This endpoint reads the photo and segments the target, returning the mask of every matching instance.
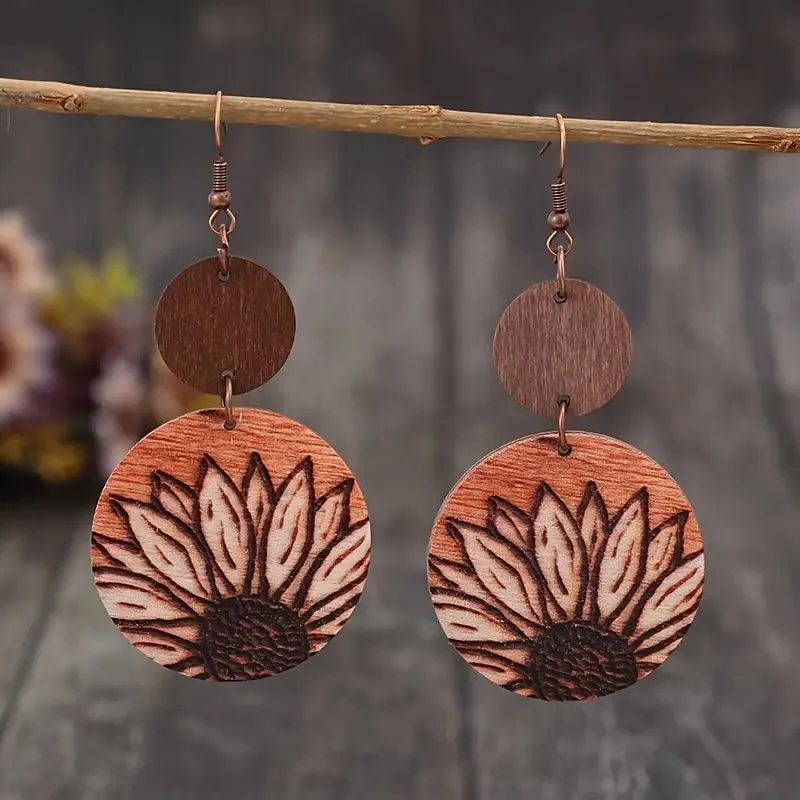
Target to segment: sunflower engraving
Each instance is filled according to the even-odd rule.
[[[690,511],[681,509],[655,527],[650,529],[647,488],[641,488],[611,518],[596,483],[589,481],[575,514],[544,481],[537,490],[530,514],[498,496],[489,498],[486,527],[450,517],[444,519],[443,545],[429,555],[429,576],[432,599],[444,631],[458,652],[475,668],[495,683],[523,695],[548,700],[578,700],[605,695],[629,686],[659,666],[679,643],[695,616],[702,592],[704,570],[703,551],[684,553],[684,531]]]
[[[194,488],[162,471],[152,472],[149,503],[112,495],[108,501],[126,527],[126,539],[110,537],[97,530],[92,536],[92,556],[96,585],[107,611],[131,643],[160,664],[191,677],[222,681],[254,679],[274,675],[297,665],[320,650],[338,632],[349,617],[363,589],[370,558],[369,519],[350,521],[350,501],[354,480],[343,480],[322,496],[315,497],[312,459],[305,457],[276,489],[259,453],[253,452],[240,487],[207,453],[202,459]]]

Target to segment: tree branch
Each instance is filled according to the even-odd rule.
[[[559,133],[555,117],[526,116],[450,110],[434,105],[383,106],[231,96],[223,95],[222,116],[226,122],[396,135],[420,139],[424,143],[443,138],[467,138],[536,141],[558,140]],[[77,86],[61,83],[0,78],[0,105],[69,114],[109,115],[211,121],[214,115],[215,95]],[[794,153],[800,150],[800,129],[759,126],[734,126],[581,119],[565,119],[569,141],[600,142],[625,145],[649,145]]]

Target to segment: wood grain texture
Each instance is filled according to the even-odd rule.
[[[211,680],[248,680],[275,675],[300,664],[323,648],[347,621],[360,597],[369,565],[370,527],[362,494],[346,465],[327,443],[301,424],[273,412],[238,408],[236,429],[225,430],[222,410],[199,411],[170,421],[140,441],[112,473],[100,497],[92,525],[92,563],[97,589],[108,613],[129,641],[158,663],[184,675]]]
[[[581,700],[614,693],[650,674],[679,644],[695,616],[703,589],[704,563],[700,533],[690,505],[673,479],[649,457],[622,442],[598,434],[570,433],[571,455],[559,456],[557,435],[531,436],[497,449],[467,472],[446,499],[433,529],[429,558],[429,585],[441,626],[459,653],[488,679],[522,695],[549,700]]]
[[[500,380],[515,400],[535,413],[555,418],[559,412],[559,396],[569,396],[569,415],[581,415],[601,407],[614,396],[625,381],[631,364],[633,347],[630,327],[624,314],[612,299],[595,285],[569,278],[566,283],[566,301],[556,301],[557,282],[545,282],[534,285],[520,294],[503,313],[496,328],[493,347],[495,364]]]
[[[283,285],[271,272],[249,260],[234,256],[229,259],[229,279],[222,281],[219,276],[220,264],[218,258],[206,258],[182,270],[165,289],[156,307],[155,332],[157,345],[166,365],[183,381],[200,392],[222,395],[224,386],[223,371],[233,371],[233,394],[241,394],[256,389],[276,374],[288,358],[295,337],[295,315],[291,300]]]
[[[2,726],[12,712],[20,685],[24,682],[44,624],[50,611],[51,593],[58,580],[59,569],[70,544],[71,535],[51,526],[53,510],[32,507],[27,504],[16,508],[4,502],[0,507],[0,598],[2,605],[0,616],[0,722]],[[62,516],[66,527],[77,524],[81,515],[72,508],[55,508]]]
[[[220,688],[156,668],[117,634],[97,597],[86,561],[86,524],[81,526],[79,547],[64,567],[66,577],[0,747],[0,795],[9,800],[112,800],[147,797],[187,800],[273,796],[289,800],[455,798],[464,796],[461,687],[453,681],[457,663],[440,632],[427,595],[424,569],[429,523],[446,487],[438,463],[440,345],[434,302],[438,273],[434,248],[441,210],[427,152],[411,141],[229,126],[228,144],[239,219],[237,246],[263,262],[279,264],[300,319],[291,370],[283,370],[252,399],[301,420],[332,442],[361,480],[381,535],[360,609],[320,658],[273,679]],[[159,86],[167,72],[190,92],[206,86],[307,97],[354,96],[411,103],[427,91],[419,65],[419,16],[413,6],[399,0],[373,5],[345,0],[335,8],[325,3],[209,3],[142,4],[130,15],[95,0],[82,17],[50,5],[59,21],[35,42],[12,32],[38,23],[43,6],[9,8],[8,26],[0,29],[4,58],[32,74],[87,70],[118,85]],[[124,239],[139,273],[158,291],[197,248],[197,206],[182,200],[205,196],[211,127],[117,119],[71,118],[13,110],[5,140],[9,172],[0,189],[8,204],[24,202],[58,251],[95,252]],[[74,202],[77,186],[86,215],[63,215],[63,203]],[[115,195],[96,177],[102,172],[118,182]],[[105,121],[116,126],[101,142],[95,136]],[[61,518],[51,516],[46,525],[64,534]],[[114,222],[109,229],[96,226],[98,213]],[[94,153],[90,162],[72,157],[87,148]]]
[[[0,795],[6,800],[213,800],[230,797],[300,800],[429,800],[772,800],[793,797],[800,777],[798,724],[800,494],[792,483],[798,440],[781,423],[783,407],[797,432],[797,168],[787,159],[758,154],[570,145],[568,178],[577,234],[570,271],[604,288],[624,310],[634,331],[637,354],[624,390],[585,423],[632,443],[671,468],[701,518],[710,563],[701,612],[677,654],[640,687],[588,703],[527,703],[467,668],[441,633],[426,590],[425,553],[431,521],[444,495],[462,472],[497,445],[530,433],[538,419],[510,400],[496,376],[491,353],[492,332],[509,299],[553,270],[540,252],[556,155],[509,142],[448,142],[421,149],[413,140],[231,125],[228,139],[239,220],[238,247],[263,263],[278,263],[300,321],[291,364],[252,399],[301,420],[333,443],[359,477],[380,533],[359,611],[320,658],[271,680],[219,687],[158,669],[118,635],[97,597],[86,562],[87,517],[61,574],[32,579],[28,589],[53,595],[52,609],[30,634],[31,651],[13,684],[0,750]],[[5,74],[61,77],[80,83],[203,92],[210,119],[215,88],[235,94],[412,103],[427,99],[452,107],[542,115],[556,137],[555,111],[574,117],[730,123],[747,121],[796,126],[798,7],[786,0],[759,3],[702,1],[655,5],[578,3],[548,6],[511,0],[502,8],[473,0],[276,3],[144,2],[134,8],[88,0],[70,4],[9,3],[0,35]],[[97,255],[122,240],[153,293],[196,255],[198,204],[206,193],[211,126],[111,117],[45,114],[14,108],[4,114],[2,204],[25,209],[57,253]],[[2,649],[14,653],[27,600],[21,560],[45,555],[37,539],[35,554],[16,546],[4,553],[4,571],[16,577],[5,603]],[[34,527],[55,540],[70,535],[65,514],[43,506]]]

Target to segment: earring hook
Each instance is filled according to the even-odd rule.
[[[562,183],[564,173],[566,166],[567,142],[567,137],[565,123],[563,116],[557,112],[556,117],[559,126],[560,150],[560,166],[556,181]],[[551,141],[547,141],[539,151],[539,155],[543,154],[551,144]]]
[[[223,131],[227,132],[227,127],[221,120],[222,90],[216,93],[216,101],[214,119],[214,139],[220,158],[224,157],[224,154],[222,144],[222,135]]]
[[[230,208],[231,194],[228,188],[228,164],[223,152],[222,141],[223,132],[227,133],[227,127],[221,117],[222,91],[217,91],[214,118],[214,141],[219,154],[213,164],[213,177],[212,190],[208,197],[211,212],[208,223],[211,230],[221,237],[222,247],[217,249],[220,256],[220,279],[226,281],[229,277],[227,253],[229,245],[227,235],[234,231],[236,224],[236,219]],[[228,222],[220,224],[216,223],[217,218],[223,213],[227,216]]]

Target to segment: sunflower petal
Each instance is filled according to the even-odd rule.
[[[659,583],[650,588],[641,603],[641,609],[634,634],[637,648],[647,649],[651,646],[668,638],[657,635],[673,621],[679,620],[690,613],[699,601],[703,589],[704,573],[704,553],[700,551],[683,561],[663,577]],[[649,641],[651,645],[644,645]]]
[[[292,606],[305,583],[305,579],[315,563],[316,558],[339,536],[344,536],[350,524],[350,496],[354,482],[352,479],[343,482],[315,502],[313,538],[310,547],[291,583],[281,595],[282,603]]]
[[[533,522],[533,529],[536,561],[549,589],[549,596],[556,618],[572,619],[581,610],[588,583],[588,571],[586,549],[580,532],[572,515],[562,501],[548,485],[543,483],[538,493]]]
[[[136,541],[148,561],[154,569],[185,590],[203,599],[210,600],[216,595],[216,590],[208,561],[191,530],[175,518],[148,505],[124,498],[113,498],[111,502],[116,512],[125,520],[132,538]]]
[[[641,608],[641,599],[651,586],[659,580],[679,562],[683,551],[683,532],[689,513],[684,511],[670,518],[651,533],[647,551],[647,560],[645,573],[634,596],[625,609],[612,625],[613,629],[626,635],[631,633],[635,627]]]
[[[275,493],[270,476],[259,454],[255,452],[251,454],[249,467],[243,483],[243,491],[245,502],[255,529],[258,534],[269,522],[269,518],[274,507],[275,499]]]
[[[239,490],[230,478],[209,455],[205,455],[201,467],[198,494],[200,529],[218,568],[233,588],[234,593],[249,593],[252,578],[254,561],[254,536],[253,523],[245,507],[243,498]]]
[[[175,620],[190,615],[192,611],[165,587],[146,577],[132,574],[124,570],[102,568],[95,570],[95,584],[109,615],[116,620],[140,621],[145,620]]]
[[[680,559],[683,546],[683,533],[688,516],[688,512],[684,511],[668,520],[653,531],[648,548],[647,561],[646,580],[651,581],[659,577]]]
[[[253,594],[260,594],[266,587],[266,577],[264,573],[266,542],[270,523],[275,506],[275,493],[270,476],[259,454],[255,452],[251,454],[248,470],[243,483],[243,493],[246,506],[254,527],[254,551],[257,555],[251,590]]]
[[[277,599],[296,574],[311,544],[314,523],[313,516],[313,479],[311,458],[305,458],[277,491],[276,505],[267,536],[265,554],[265,572],[271,596]]]
[[[509,541],[523,552],[527,552],[533,544],[533,537],[530,517],[514,505],[500,497],[492,497],[489,501],[489,519],[490,528],[499,536]]]
[[[648,514],[648,500],[647,491],[643,488],[628,501],[612,524],[610,534],[601,558],[598,579],[598,608],[601,620],[612,623],[626,607],[635,593],[643,577],[647,558]]]
[[[318,619],[326,615],[318,612],[327,607],[328,613],[348,602],[347,597],[357,597],[363,587],[370,560],[370,523],[366,521],[331,545],[307,579],[309,588],[302,594],[301,615],[312,614]]]
[[[330,617],[335,617],[345,608],[349,609],[353,608],[363,589],[366,577],[368,561],[365,561],[361,574],[358,578],[339,591],[329,596],[308,610],[303,618],[310,630],[314,630],[321,626],[321,622]]]
[[[190,487],[166,473],[157,471],[151,474],[151,488],[152,502],[164,511],[177,519],[188,527],[193,528],[195,524],[195,516],[197,508],[197,495]]]
[[[133,628],[127,627],[122,629],[127,639],[142,652],[158,663],[164,666],[171,666],[198,654],[197,650],[193,642],[182,638],[173,631],[164,631],[153,627],[143,628]]]
[[[507,657],[504,649],[492,650],[486,647],[472,647],[459,645],[455,648],[470,665],[487,678],[497,684],[504,685],[516,681],[527,678],[525,668]]]
[[[677,647],[693,621],[699,604],[699,596],[691,608],[686,612],[647,632],[634,642],[634,653],[637,659],[645,660],[654,663],[662,663],[671,652]]]
[[[507,541],[495,536],[485,529],[462,521],[450,519],[447,527],[460,538],[472,568],[483,587],[493,598],[493,605],[499,604],[510,609],[535,625],[541,625],[543,620],[540,592],[531,563],[522,552]]]
[[[455,562],[429,554],[429,569],[430,583],[433,588],[455,589],[467,595],[482,601],[507,616],[511,622],[527,636],[532,637],[540,630],[541,626],[522,616],[512,609],[498,602],[497,598],[485,589],[475,573],[471,564],[465,556],[465,564]]]
[[[448,639],[454,642],[484,642],[497,644],[519,642],[523,634],[509,623],[503,614],[485,603],[456,591],[444,590],[431,590],[432,601],[440,623]]]
[[[577,514],[577,518],[586,551],[589,580],[586,599],[584,605],[584,616],[588,619],[595,619],[600,615],[597,606],[597,583],[601,557],[606,544],[609,532],[609,521],[606,506],[595,483],[589,481]]]
[[[100,563],[113,568],[125,569],[134,574],[143,576],[164,583],[174,593],[197,613],[202,614],[208,606],[208,601],[182,588],[155,569],[145,556],[140,546],[134,541],[117,539],[93,532],[91,544],[93,563]]]

